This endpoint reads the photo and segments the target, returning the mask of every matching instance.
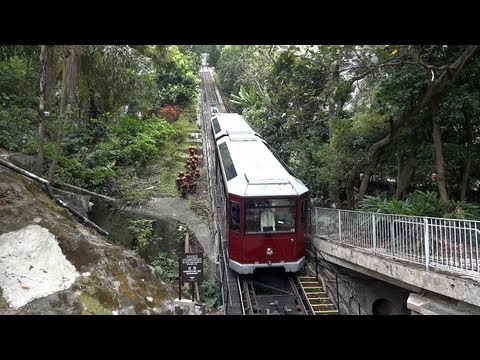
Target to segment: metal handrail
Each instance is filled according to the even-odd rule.
[[[433,267],[448,271],[466,273],[475,276],[480,275],[480,221],[413,216],[333,209],[315,208],[312,219],[315,223],[315,236],[344,245],[361,248],[374,254],[390,257],[404,261],[423,265],[427,269]]]

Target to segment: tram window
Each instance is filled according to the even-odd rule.
[[[215,134],[219,133],[221,130],[219,123],[217,118],[215,117],[212,121],[213,126]]]
[[[223,143],[218,146],[222,160],[223,165],[227,179],[228,181],[236,177],[238,175],[237,174],[226,143]]]
[[[301,227],[305,232],[307,225],[307,200],[303,200],[302,202],[301,209]]]
[[[240,228],[240,204],[232,201],[230,204],[231,213],[230,220],[230,230],[232,231],[239,232]]]
[[[295,232],[295,219],[296,199],[248,199],[246,206],[245,227],[246,233],[273,232]]]
[[[245,225],[246,229],[246,233],[252,233],[259,232],[260,230],[260,212],[256,209],[247,208],[246,211],[246,220]]]
[[[279,207],[281,208],[276,208],[276,217],[277,227],[279,231],[294,231],[295,229],[295,207]]]

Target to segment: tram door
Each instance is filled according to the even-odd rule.
[[[233,260],[240,261],[242,252],[241,248],[242,240],[241,232],[242,224],[241,220],[242,218],[241,204],[240,201],[230,200],[227,213],[228,219],[227,218],[228,227],[227,231],[228,233],[228,237],[229,257]]]

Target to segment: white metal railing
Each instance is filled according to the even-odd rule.
[[[397,215],[324,208],[315,208],[312,219],[317,237],[368,250],[375,254],[379,254],[414,263],[423,264],[426,268],[433,267],[449,270],[468,272],[473,271],[475,275],[480,275],[479,251],[480,229],[480,221]]]

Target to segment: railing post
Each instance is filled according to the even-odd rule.
[[[318,213],[318,209],[319,208],[315,207],[315,222],[316,234],[314,234],[318,237],[319,236],[318,225],[318,216],[317,211]]]
[[[427,270],[428,270],[429,264],[429,230],[428,219],[426,218],[424,218],[425,227],[424,230],[424,234],[425,258],[425,265]]]
[[[317,254],[317,250],[318,249],[314,248],[314,252],[315,264],[315,269],[316,279],[318,279],[318,263]]]
[[[372,217],[372,225],[373,243],[373,248],[374,254],[376,251],[376,221],[375,214],[373,214]]]
[[[339,309],[339,292],[338,279],[338,275],[336,272],[335,277],[336,282],[337,298],[337,309]]]
[[[340,210],[336,210],[338,211],[338,221],[339,237],[339,242],[341,243],[342,236],[341,221],[341,214]]]
[[[392,256],[395,257],[396,255],[395,238],[395,221],[393,217],[394,216],[391,216],[391,220],[390,225],[391,223],[391,229],[390,234],[391,232],[391,238]]]

